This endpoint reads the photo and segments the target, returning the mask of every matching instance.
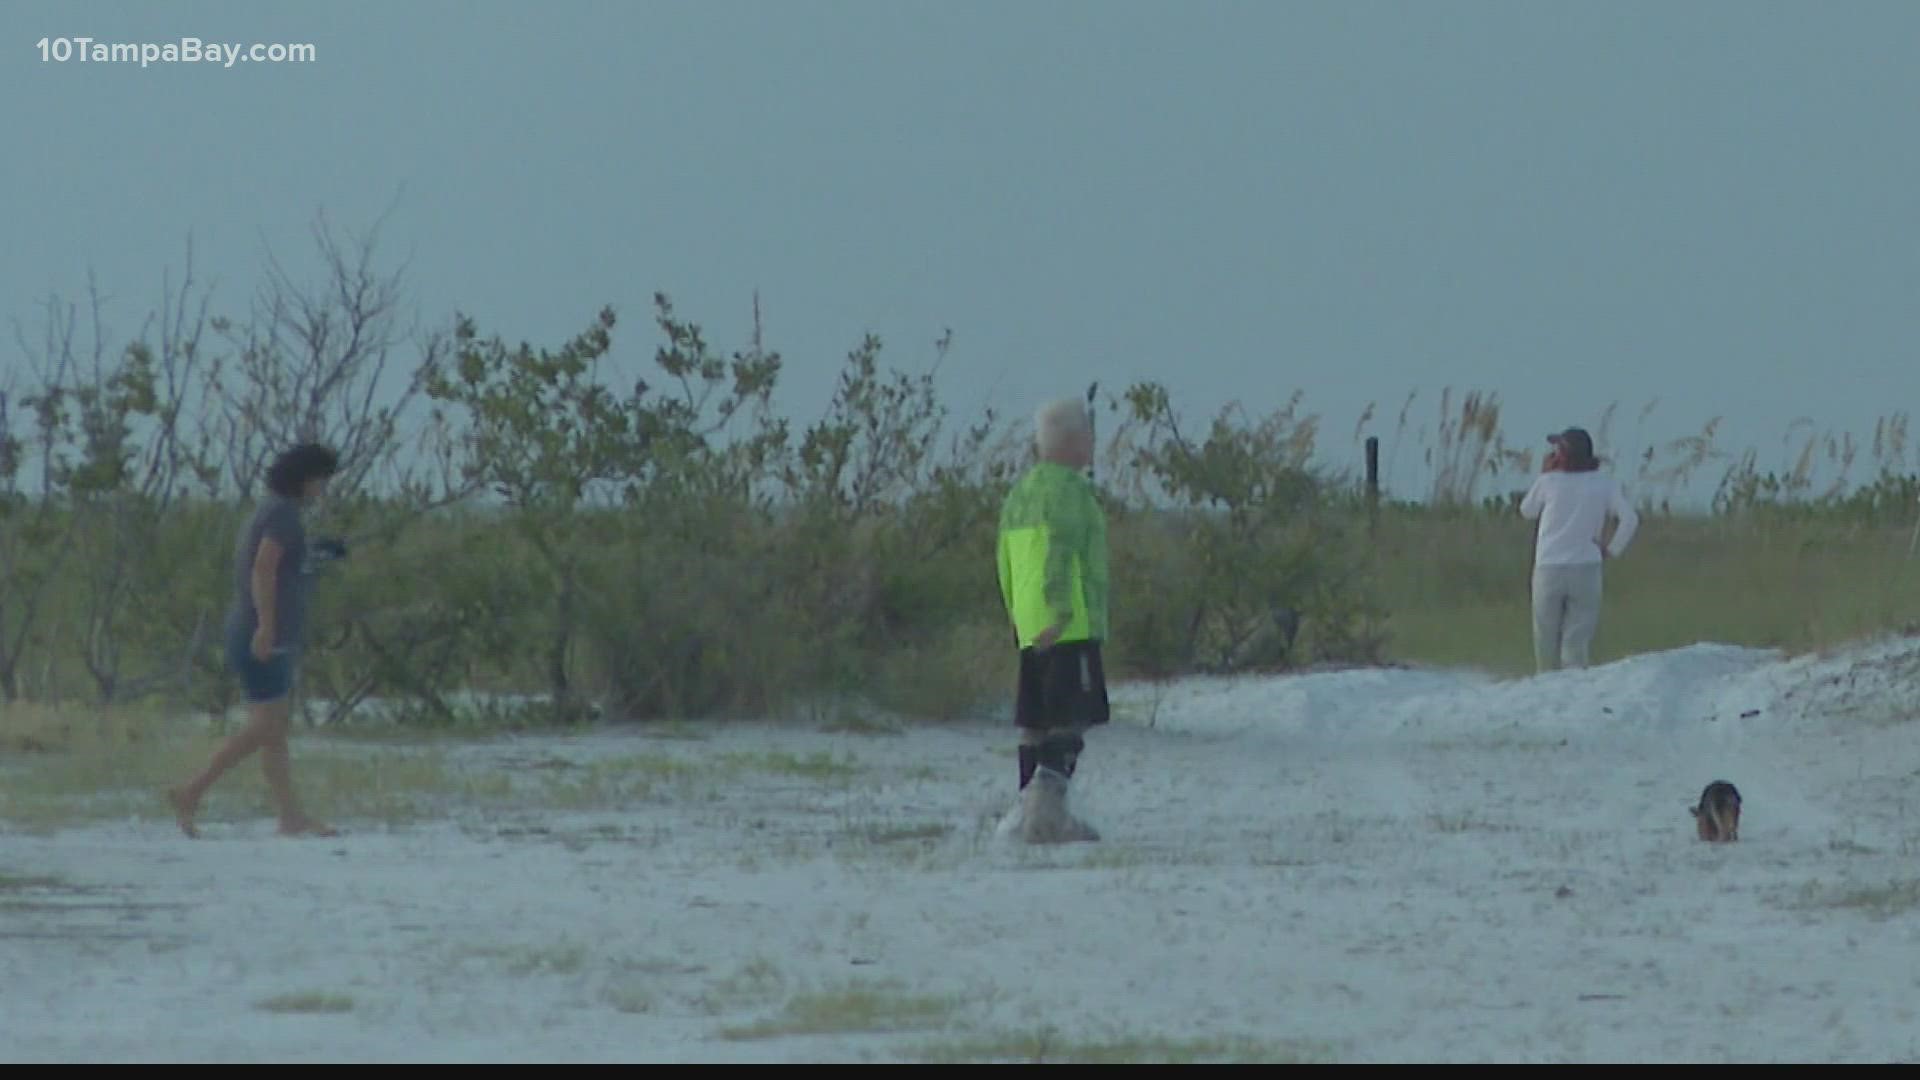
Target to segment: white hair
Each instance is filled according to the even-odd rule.
[[[1091,432],[1090,421],[1082,401],[1071,398],[1064,398],[1048,403],[1038,410],[1035,417],[1037,450],[1042,458],[1050,458],[1059,454],[1074,440],[1088,436]]]

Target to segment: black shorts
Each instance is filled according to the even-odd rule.
[[[225,651],[228,668],[238,676],[247,702],[258,704],[275,702],[291,693],[296,657],[291,649],[277,648],[267,661],[259,661],[252,653],[251,634],[237,627],[228,631]]]
[[[1021,728],[1092,727],[1109,722],[1109,705],[1099,641],[1062,642],[1043,652],[1028,648],[1021,649],[1014,722]]]

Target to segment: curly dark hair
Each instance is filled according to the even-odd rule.
[[[307,482],[316,478],[333,476],[338,470],[338,456],[331,448],[317,444],[303,444],[292,447],[280,454],[268,468],[266,478],[267,485],[272,492],[283,497],[294,498],[301,495]]]

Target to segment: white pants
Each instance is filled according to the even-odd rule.
[[[1602,563],[1591,563],[1535,566],[1532,582],[1532,605],[1537,672],[1545,672],[1564,667],[1583,668],[1588,665],[1591,645],[1598,625],[1602,598]]]

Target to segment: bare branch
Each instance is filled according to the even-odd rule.
[[[400,271],[383,276],[374,266],[378,227],[348,244],[337,239],[322,213],[313,230],[324,281],[313,289],[299,285],[274,254],[268,253],[266,279],[257,293],[248,325],[233,337],[239,351],[239,389],[222,388],[232,481],[244,493],[250,491],[275,450],[293,441],[323,441],[334,447],[341,457],[340,487],[358,491],[398,456],[402,419],[423,393],[425,375],[447,352],[444,331],[417,338],[418,360],[395,394],[390,377],[394,350],[405,338],[398,325],[402,295]]]
[[[210,622],[204,612],[196,617],[194,630],[186,647],[173,662],[158,666],[156,670],[141,677],[116,682],[106,700],[123,702],[135,700],[162,689],[171,688],[178,692],[183,692],[194,670],[194,659],[205,647],[208,639]]]

